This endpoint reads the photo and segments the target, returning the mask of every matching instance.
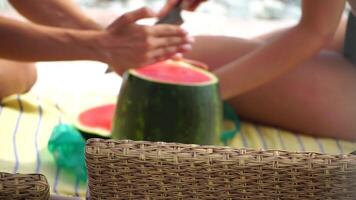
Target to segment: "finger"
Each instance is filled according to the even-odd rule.
[[[197,7],[203,2],[208,0],[183,0],[182,4],[182,8],[189,11],[193,11],[197,9]]]
[[[186,44],[191,44],[194,42],[194,38],[192,37],[161,37],[159,38],[153,38],[151,39],[151,43],[153,48],[158,48],[170,46],[178,46]]]
[[[171,59],[176,61],[180,61],[190,64],[194,66],[205,70],[209,70],[209,69],[208,65],[202,62],[198,61],[185,58],[182,57],[184,56],[180,53],[178,53],[173,56],[172,57]]]
[[[151,35],[158,37],[173,36],[185,36],[189,33],[180,27],[175,25],[159,24],[160,25],[151,26],[147,27],[147,32]]]
[[[191,50],[191,45],[182,45],[180,46],[171,46],[157,49],[153,50],[148,53],[148,58],[151,59],[160,59],[158,58],[164,57],[164,58],[168,56],[171,57],[178,53],[182,53]]]
[[[115,71],[117,74],[121,76],[121,75],[127,70],[119,66],[114,64],[115,65],[109,65],[109,66],[106,73],[111,73],[109,72]]]
[[[116,72],[116,73],[121,76],[127,71],[122,69],[118,69],[114,71]]]
[[[173,58],[171,59],[178,61],[182,59],[183,58],[183,54],[181,53],[177,53],[171,57]]]
[[[121,16],[110,25],[108,29],[111,29],[120,31],[119,29],[123,28],[124,26],[132,24],[141,19],[153,17],[155,17],[158,15],[155,13],[150,9],[146,7],[142,7],[142,8],[129,12],[126,13]]]
[[[167,2],[161,10],[159,11],[158,16],[159,17],[161,18],[162,17],[168,14],[169,11],[175,6],[178,1],[179,0],[167,0]]]
[[[205,70],[209,70],[209,69],[208,65],[202,62],[194,60],[183,58],[181,58],[180,61],[182,61],[186,63],[190,64],[194,66]]]
[[[148,65],[163,61],[171,59],[173,57],[174,57],[175,54],[169,54],[162,56],[149,59],[144,65]]]

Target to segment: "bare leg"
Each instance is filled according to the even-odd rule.
[[[340,21],[339,25],[336,32],[335,33],[333,39],[324,49],[324,50],[328,50],[335,51],[341,53],[342,53],[344,45],[344,41],[346,28],[347,24],[347,18],[345,15]],[[267,41],[279,36],[279,35],[284,33],[284,32],[290,28],[291,27],[287,27],[279,29],[278,29],[266,34],[261,35],[253,39],[256,41],[262,42]]]
[[[35,82],[37,78],[37,74],[36,69],[34,64],[30,63],[17,62],[0,59],[0,99],[9,95],[17,93],[22,93],[26,92],[31,89]]]
[[[202,61],[209,65],[211,68],[213,70],[222,66],[252,51],[267,41],[273,39],[279,35],[282,34],[290,28],[288,27],[279,29],[263,35],[257,37],[251,40],[233,37],[217,36],[200,36],[196,37],[196,42],[193,47],[193,51],[188,52],[185,57]],[[328,46],[326,46],[324,50],[337,52],[341,53],[344,45],[344,39],[347,21],[347,17],[343,17],[341,21],[335,34],[333,39]]]
[[[257,89],[231,99],[230,102],[242,117],[254,121],[277,126],[291,130],[322,136],[336,137],[344,139],[349,139],[356,140],[356,126],[355,122],[356,116],[356,67],[348,63],[343,57],[336,53],[330,52],[322,52],[316,57],[287,74]]]
[[[251,52],[261,44],[259,41],[249,40],[231,37],[219,36],[199,36],[194,38],[196,41],[193,46],[193,50],[184,55],[185,57],[206,63],[212,71],[233,61],[246,54]]]
[[[356,118],[356,107],[353,102],[356,102],[356,67],[347,62],[340,53],[329,51],[324,51],[305,63],[305,64],[275,80],[257,89],[229,100],[238,112],[241,117],[262,123],[274,125],[287,129],[322,136],[338,137],[339,138],[356,140],[356,125],[354,121]],[[252,41],[232,38],[208,36],[197,37],[193,52],[186,54],[188,58],[199,60],[205,62],[212,67],[213,70],[221,66],[250,52],[261,44],[257,41]]]

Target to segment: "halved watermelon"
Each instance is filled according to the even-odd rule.
[[[222,124],[222,105],[218,90],[218,79],[211,73],[183,62],[169,60],[136,69],[132,69],[125,73],[117,104],[112,136],[117,139],[124,139],[175,142],[185,143],[208,144],[212,144],[218,140]]]
[[[77,128],[82,131],[88,133],[95,134],[105,137],[103,136],[109,137],[112,129],[112,120],[114,116],[115,110],[115,104],[104,104],[106,105],[97,106],[86,110],[80,113],[78,117],[77,121],[75,124],[76,128]]]

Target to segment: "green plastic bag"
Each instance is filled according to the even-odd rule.
[[[220,137],[220,141],[223,142],[224,145],[228,145],[228,142],[232,140],[235,136],[235,135],[239,133],[241,128],[241,123],[239,118],[234,109],[226,102],[225,101],[223,105],[224,121],[230,121],[234,123],[234,127],[231,129],[224,129],[221,134]]]
[[[52,134],[48,143],[48,149],[54,157],[57,166],[69,172],[75,174],[76,178],[82,181],[87,181],[87,175],[85,163],[85,141],[81,134],[79,133],[77,129],[72,126],[64,124],[60,124],[53,129]]]

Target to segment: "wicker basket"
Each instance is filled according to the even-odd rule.
[[[37,174],[12,174],[0,172],[0,199],[3,200],[33,200],[45,200],[49,199],[49,187],[46,179],[43,175]]]
[[[168,143],[137,142],[126,140],[119,141],[96,139],[92,139],[87,142],[86,151],[86,160],[88,169],[90,194],[92,199],[251,199],[255,200],[278,199],[350,199],[356,200],[356,155],[330,155],[308,152],[291,152],[274,150],[262,151],[247,149],[236,149],[225,147],[203,146]]]

